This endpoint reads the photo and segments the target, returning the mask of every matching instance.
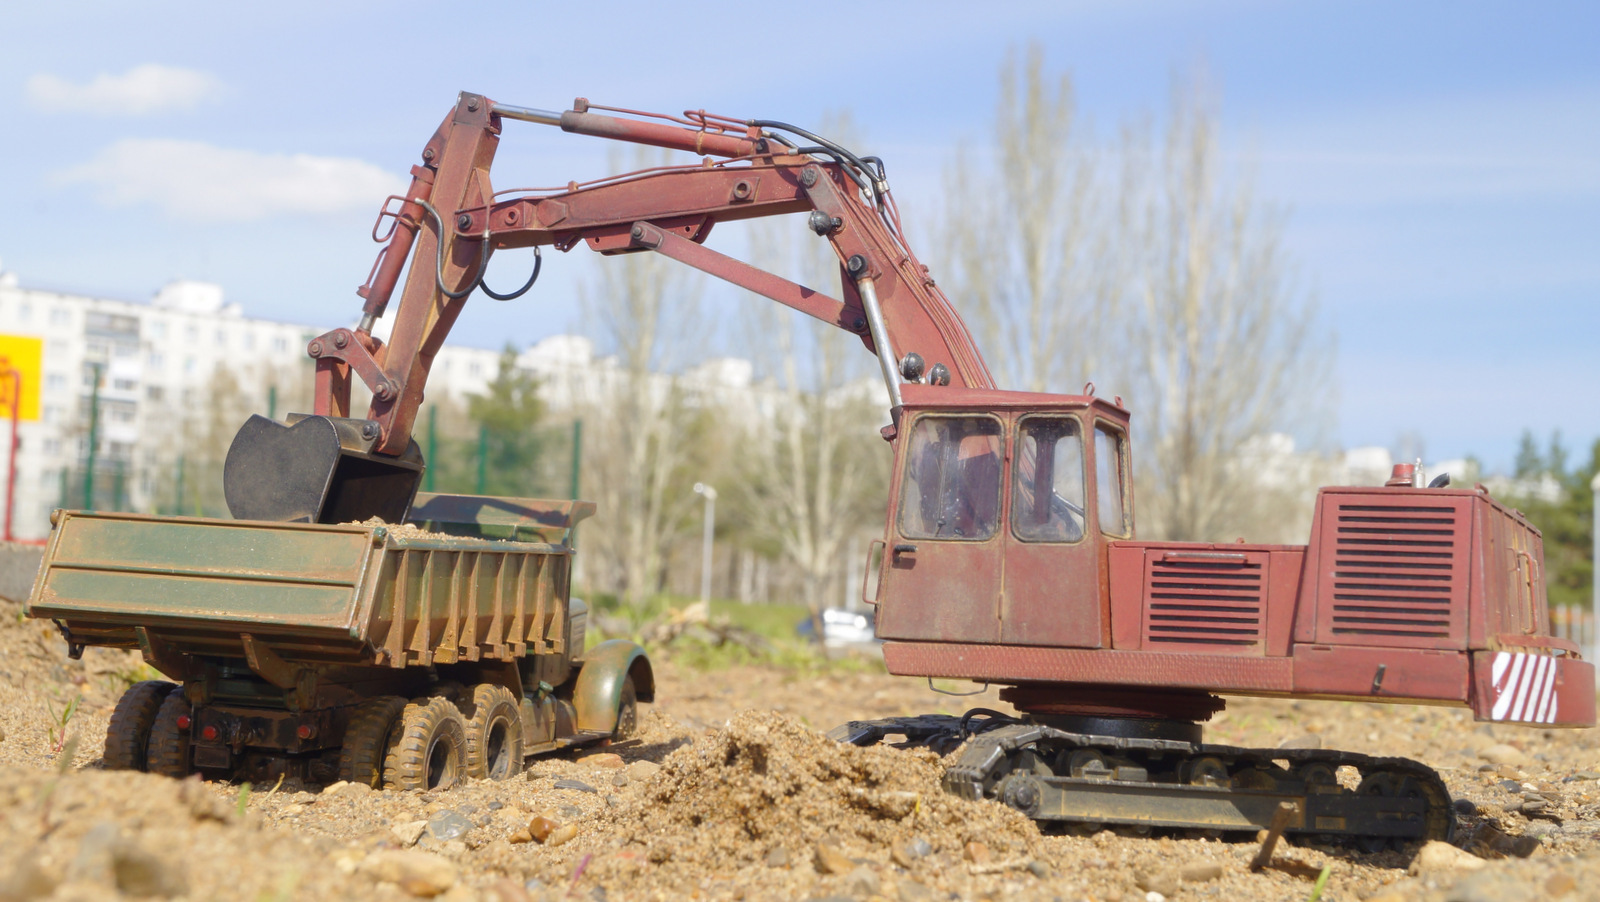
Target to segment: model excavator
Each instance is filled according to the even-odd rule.
[[[392,222],[366,286],[360,324],[319,335],[307,348],[316,365],[316,409],[286,425],[255,416],[239,433],[226,462],[226,496],[236,519],[325,523],[406,518],[425,464],[410,437],[432,360],[470,295],[482,282],[495,250],[531,247],[664,255],[856,335],[878,359],[891,406],[892,485],[871,602],[891,674],[998,684],[1017,717],[988,712],[846,723],[833,736],[862,744],[897,736],[957,753],[945,785],[962,796],[996,799],[1043,823],[1254,832],[1286,805],[1286,830],[1368,848],[1451,836],[1455,818],[1443,780],[1421,762],[1318,749],[1248,749],[1203,744],[1200,726],[1232,695],[1466,706],[1483,722],[1581,728],[1595,724],[1595,673],[1573,642],[1550,635],[1540,532],[1484,489],[1422,484],[1420,470],[1401,464],[1386,486],[1322,488],[1306,545],[1156,543],[1135,539],[1129,412],[1118,399],[999,390],[962,319],[904,240],[883,162],[779,121],[725,119],[699,110],[668,117],[577,102],[562,113],[523,108],[464,93],[423,149],[407,194],[389,198],[378,220]],[[503,125],[512,120],[697,154],[702,160],[548,190],[496,191],[489,175]],[[841,264],[838,297],[781,278],[704,246],[717,222],[799,213]],[[372,333],[410,261],[389,341]],[[353,377],[372,391],[371,408],[357,418],[350,404]]]

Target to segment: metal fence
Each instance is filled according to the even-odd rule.
[[[1579,645],[1587,656],[1595,646],[1596,636],[1596,617],[1591,609],[1572,606],[1552,606],[1549,611],[1550,615],[1551,633],[1556,637],[1570,639]]]

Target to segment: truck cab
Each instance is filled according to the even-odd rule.
[[[883,559],[877,595],[879,636],[887,640],[1088,648],[1110,645],[1110,618],[1104,592],[1107,542],[1133,537],[1127,410],[1093,395],[1067,396],[905,384]]]

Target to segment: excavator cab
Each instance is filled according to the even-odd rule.
[[[1106,542],[1133,536],[1127,445],[1127,411],[1093,396],[1053,396],[986,390],[939,388],[907,384],[896,443],[897,454],[885,557],[878,586],[879,636],[893,640],[1091,648],[1109,646],[1109,610],[1103,591]]]

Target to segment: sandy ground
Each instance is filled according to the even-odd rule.
[[[960,801],[939,790],[940,761],[931,753],[840,747],[818,733],[844,720],[1001,706],[991,695],[955,700],[871,666],[810,674],[750,667],[700,673],[658,660],[658,703],[645,709],[639,738],[579,756],[537,759],[524,777],[434,793],[216,785],[98,768],[111,705],[127,680],[148,677],[134,655],[93,649],[73,663],[50,625],[21,620],[16,606],[0,604],[0,899],[158,897],[261,900],[358,898],[479,900],[782,899],[1052,899],[1136,902],[1170,899],[1306,900],[1326,867],[1325,900],[1441,900],[1600,899],[1600,751],[1592,731],[1546,731],[1478,726],[1461,710],[1233,699],[1208,730],[1208,741],[1265,747],[1318,735],[1325,747],[1419,758],[1441,771],[1461,809],[1456,844],[1468,848],[1374,854],[1280,845],[1273,867],[1253,874],[1254,842],[1116,835],[1048,836],[1001,804]],[[80,702],[62,731],[61,714],[74,697]]]

